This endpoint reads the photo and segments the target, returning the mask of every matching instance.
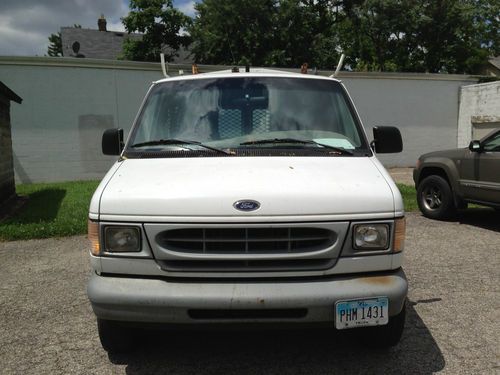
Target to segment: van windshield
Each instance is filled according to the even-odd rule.
[[[349,100],[341,85],[336,81],[290,77],[233,77],[225,78],[188,79],[157,84],[151,91],[131,135],[126,152],[141,153],[178,150],[206,152],[208,157],[215,150],[232,150],[235,156],[240,151],[256,148],[270,150],[288,149],[315,150],[340,150],[339,155],[351,155],[368,150],[364,136]]]

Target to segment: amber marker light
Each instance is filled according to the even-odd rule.
[[[403,251],[405,239],[406,225],[406,217],[401,217],[403,218],[399,218],[395,219],[395,225],[394,244],[393,251],[395,252],[399,252]]]
[[[99,256],[100,254],[99,232],[99,225],[97,222],[91,221],[89,218],[88,223],[88,238],[90,242],[91,246],[90,253],[95,256]]]

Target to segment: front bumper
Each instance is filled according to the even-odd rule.
[[[393,316],[401,312],[407,293],[407,282],[403,269],[373,274],[361,274],[315,280],[273,281],[239,281],[235,282],[191,281],[186,282],[134,277],[134,278],[92,275],[89,282],[87,290],[94,312],[98,318],[110,320],[133,322],[179,324],[222,323],[265,323],[270,322],[317,323],[334,322],[334,305],[336,301],[385,296],[389,298],[389,315]],[[191,312],[252,311],[256,310],[260,313],[254,317],[244,317],[240,314],[224,316],[224,313],[202,315]],[[276,311],[307,311],[304,315],[299,317],[292,314],[276,315]],[[266,317],[266,311],[273,312]]]

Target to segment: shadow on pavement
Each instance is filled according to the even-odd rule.
[[[402,373],[427,374],[438,372],[444,368],[445,362],[442,354],[432,335],[418,315],[413,306],[426,301],[408,302],[406,326],[401,342],[397,347],[387,350],[367,348],[360,344],[364,338],[353,330],[342,332],[325,329],[321,330],[255,331],[204,331],[178,331],[144,332],[136,343],[140,349],[133,353],[108,356],[113,364],[126,365],[127,374],[173,373],[178,374],[313,374],[356,373],[398,374]]]
[[[465,224],[478,227],[489,230],[500,232],[500,212],[494,210],[490,208],[470,208],[459,212],[455,221],[457,221],[461,224]]]

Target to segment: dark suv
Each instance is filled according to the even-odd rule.
[[[417,199],[418,205],[424,216],[435,219],[443,219],[452,217],[458,209],[466,208],[468,203],[475,203],[492,207],[500,211],[500,130],[495,130],[482,139],[472,141],[467,148],[440,151],[424,154],[418,160],[413,176],[417,190]]]

